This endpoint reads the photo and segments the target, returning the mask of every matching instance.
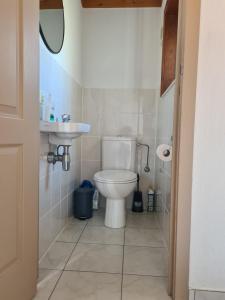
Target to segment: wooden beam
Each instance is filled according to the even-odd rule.
[[[162,3],[162,0],[81,0],[84,8],[129,8],[148,7],[161,7]]]
[[[40,8],[41,10],[50,9],[63,9],[63,4],[62,0],[40,0]]]
[[[164,93],[175,79],[176,63],[177,38],[178,20],[178,0],[168,0],[166,5],[164,14],[163,39],[162,65],[161,82],[161,95],[165,94]]]
[[[178,15],[179,0],[168,0],[167,5],[167,14]]]

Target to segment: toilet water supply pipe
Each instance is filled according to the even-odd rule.
[[[145,172],[148,173],[150,172],[149,161],[150,146],[147,144],[137,143],[137,146],[140,147],[146,147],[147,149],[147,158],[146,165],[144,169]]]

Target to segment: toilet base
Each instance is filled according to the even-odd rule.
[[[125,227],[126,223],[126,208],[125,210],[126,204],[125,206],[126,202],[125,199],[121,198],[122,199],[113,199],[107,198],[106,203],[106,209],[105,222],[105,226],[111,228],[121,228]]]

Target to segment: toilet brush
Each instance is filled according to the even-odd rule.
[[[139,189],[139,185],[140,177],[138,173],[137,176],[137,189],[134,193],[133,200],[132,211],[135,212],[143,212],[143,204],[142,193]]]

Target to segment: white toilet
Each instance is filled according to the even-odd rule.
[[[94,176],[95,183],[100,193],[107,198],[106,205],[105,226],[112,228],[121,228],[125,226],[126,222],[126,201],[125,199],[135,188],[137,180],[137,174],[135,173],[136,139],[132,137],[102,137],[102,167],[103,171],[97,172]]]

